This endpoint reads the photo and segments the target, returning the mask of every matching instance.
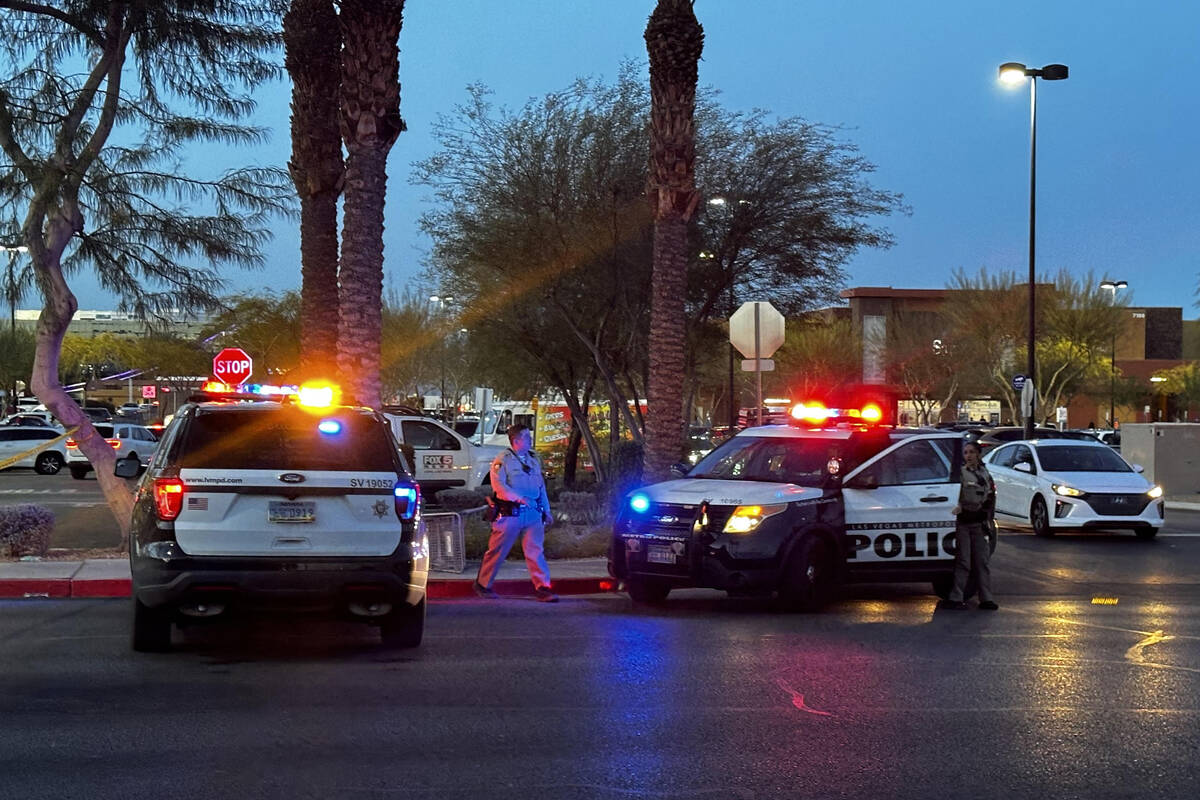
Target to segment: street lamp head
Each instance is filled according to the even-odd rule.
[[[435,303],[439,302],[443,299],[440,296],[435,294],[436,295],[430,295],[429,301]]]
[[[1122,280],[1116,281],[1106,279],[1101,282],[1100,287],[1101,289],[1116,292],[1117,290],[1127,288],[1128,285],[1126,281]]]
[[[999,78],[1003,83],[1014,85],[1022,83],[1029,76],[1029,72],[1024,64],[1017,62],[1007,62],[999,66]]]
[[[707,201],[709,206],[722,206],[726,205],[726,198],[720,196],[716,196],[711,198]]]
[[[1037,71],[1037,76],[1045,80],[1063,80],[1068,78],[1069,74],[1069,70],[1067,66],[1062,64],[1050,64]]]

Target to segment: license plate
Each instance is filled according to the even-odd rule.
[[[268,519],[270,522],[291,523],[307,523],[315,521],[315,502],[309,501],[269,501]]]
[[[646,551],[646,559],[648,563],[671,564],[676,564],[676,557],[670,546],[652,545],[648,545]]]

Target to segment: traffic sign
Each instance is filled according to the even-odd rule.
[[[773,359],[746,359],[741,362],[742,371],[748,372],[765,371],[774,371],[775,367],[775,363]]]
[[[141,387],[143,399],[155,399],[156,395],[156,386],[151,384],[152,385],[144,385]]]
[[[1024,380],[1021,389],[1021,407],[1026,417],[1034,415],[1035,409],[1035,405],[1036,395],[1034,385],[1031,380]]]
[[[1018,374],[1013,376],[1011,383],[1014,390],[1021,391],[1026,381],[1026,376],[1022,374]]]
[[[252,374],[253,370],[251,357],[243,349],[236,347],[222,349],[213,360],[213,375],[220,381],[229,385],[235,385],[245,383]]]
[[[746,302],[741,305],[730,318],[730,341],[739,352],[748,359],[765,358],[770,356],[783,344],[785,333],[785,320],[782,314],[768,302]]]

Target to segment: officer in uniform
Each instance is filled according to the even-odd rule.
[[[478,596],[495,599],[499,597],[491,587],[502,564],[516,540],[521,536],[523,550],[537,600],[544,602],[558,602],[558,597],[551,589],[548,566],[543,553],[544,526],[553,522],[540,461],[532,449],[532,435],[528,427],[518,424],[507,428],[511,446],[492,462],[490,479],[498,514],[493,522],[489,544],[473,588]]]
[[[980,460],[980,449],[977,443],[967,442],[963,447],[964,463],[961,475],[958,503],[952,511],[956,516],[956,558],[953,587],[948,600],[948,608],[965,609],[964,593],[969,577],[973,575],[977,578],[981,610],[997,610],[998,606],[992,598],[990,580],[990,538],[995,499],[995,486],[992,477]]]

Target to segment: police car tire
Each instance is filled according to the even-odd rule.
[[[1055,534],[1049,523],[1048,509],[1044,500],[1041,496],[1035,496],[1032,502],[1030,512],[1030,523],[1034,533],[1040,537],[1051,537]]]
[[[91,467],[81,466],[71,466],[70,471],[72,478],[79,480],[85,479]]]
[[[52,452],[39,454],[35,462],[35,470],[38,474],[47,475],[53,475],[58,473],[64,465],[63,457],[60,454]]]
[[[380,624],[381,643],[384,647],[400,649],[414,648],[420,645],[422,640],[426,614],[426,601],[424,597],[416,606],[402,606],[386,615]]]
[[[665,601],[671,590],[670,584],[664,581],[646,578],[630,577],[625,581],[625,588],[630,597],[635,603],[648,604],[658,604]]]
[[[790,557],[779,592],[780,599],[788,610],[807,612],[819,610],[830,601],[834,587],[835,571],[832,550],[823,538],[814,534],[804,535]]]
[[[172,619],[169,610],[149,608],[134,598],[134,615],[132,637],[132,649],[138,652],[168,652],[171,648],[171,633]]]

